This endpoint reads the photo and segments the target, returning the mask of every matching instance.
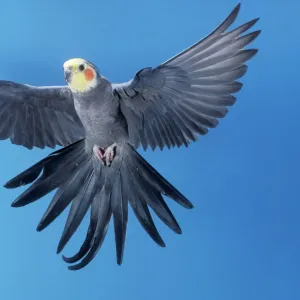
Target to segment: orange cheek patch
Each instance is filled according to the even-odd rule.
[[[84,74],[87,81],[92,81],[94,78],[94,73],[92,69],[88,68],[84,71]]]

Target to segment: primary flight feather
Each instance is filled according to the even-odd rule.
[[[12,206],[19,207],[34,202],[55,189],[55,194],[36,230],[41,231],[51,223],[71,204],[69,214],[56,252],[61,252],[77,229],[85,215],[90,209],[90,222],[86,237],[78,253],[69,258],[63,257],[66,262],[75,264],[68,268],[75,270],[83,268],[94,258],[103,243],[111,218],[113,219],[116,245],[117,263],[121,265],[124,252],[129,203],[142,226],[152,239],[160,246],[165,246],[164,242],[155,226],[149,210],[149,206],[164,223],[177,233],[181,234],[181,229],[165,201],[162,195],[167,196],[186,208],[193,208],[192,203],[186,198],[141,157],[135,149],[139,147],[156,149],[185,146],[218,125],[218,120],[226,115],[228,106],[234,105],[236,99],[233,95],[243,87],[238,81],[247,71],[246,62],[257,53],[256,49],[245,49],[259,34],[260,30],[246,33],[259,19],[254,20],[228,31],[238,14],[241,5],[238,5],[224,21],[208,36],[155,68],[146,68],[139,71],[131,81],[121,84],[113,84],[101,74],[97,67],[89,61],[79,58],[68,60],[64,65],[64,75],[68,86],[58,87],[35,87],[7,81],[0,81],[0,139],[10,138],[11,142],[28,148],[64,146],[6,183],[4,187],[13,188],[32,183],[33,184],[13,202]]]

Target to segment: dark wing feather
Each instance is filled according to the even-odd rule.
[[[34,147],[43,148],[48,147],[53,148],[57,145],[65,146],[84,138],[85,135],[83,127],[74,107],[73,97],[69,88],[65,87],[35,87],[16,83],[8,81],[0,81],[0,139],[10,139],[12,143],[25,146],[30,149]]]
[[[258,19],[255,19],[236,28],[231,31],[226,31],[235,20],[240,8],[239,4],[224,21],[208,36],[154,69],[150,68],[141,69],[132,80],[126,83],[113,85],[114,93],[120,101],[121,110],[127,121],[131,144],[138,148],[141,144],[145,150],[149,145],[154,150],[157,146],[161,149],[165,146],[170,147],[186,145],[196,140],[198,135],[205,135],[209,128],[217,127],[219,118],[223,118],[227,113],[227,106],[233,105],[236,99],[232,94],[236,93],[242,88],[242,84],[238,81],[247,71],[246,62],[256,54],[256,49],[245,50],[244,47],[248,45],[259,35],[260,31],[256,31],[242,35],[256,23]]]

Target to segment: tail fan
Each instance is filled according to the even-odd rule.
[[[62,251],[80,225],[84,217],[90,208],[90,222],[86,237],[78,253],[71,257],[63,257],[64,261],[75,265],[69,266],[69,270],[77,270],[83,268],[93,260],[102,245],[106,235],[111,218],[113,218],[116,248],[117,263],[121,264],[123,259],[128,219],[128,203],[142,226],[152,239],[163,248],[165,244],[154,223],[148,207],[150,207],[165,224],[176,233],[181,234],[181,228],[161,195],[167,196],[186,208],[194,207],[186,198],[148,163],[142,157],[130,144],[117,146],[117,153],[110,167],[103,166],[93,154],[93,152],[86,147],[85,140],[81,140],[73,144],[54,152],[47,157],[4,184],[5,188],[15,188],[28,184],[33,184],[12,203],[13,208],[23,206],[38,200],[57,188],[56,192],[37,228],[38,232],[44,229],[50,224],[71,204],[65,227],[58,245],[57,254]]]

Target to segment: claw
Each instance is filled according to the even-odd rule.
[[[103,165],[104,163],[104,153],[105,153],[104,149],[95,145],[93,148],[93,152],[95,155],[99,160]]]
[[[116,154],[116,146],[118,146],[114,143],[105,150],[104,149],[100,147],[95,145],[93,148],[93,151],[96,156],[103,165],[110,166]]]

